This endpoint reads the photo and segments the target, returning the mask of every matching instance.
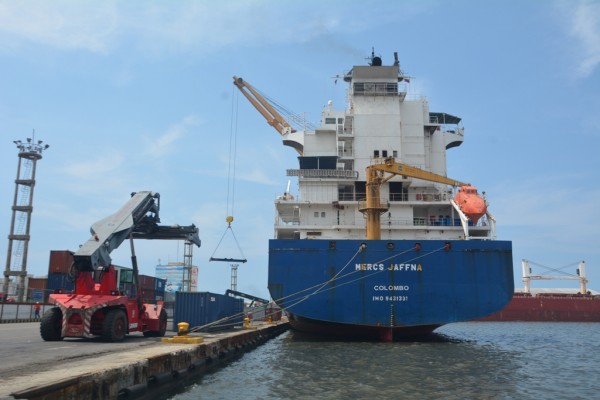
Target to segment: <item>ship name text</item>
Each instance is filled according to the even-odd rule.
[[[393,271],[414,271],[421,272],[422,268],[421,264],[410,264],[406,263],[396,264],[392,264],[386,265],[382,263],[373,263],[375,264],[367,263],[359,263],[355,264],[355,271],[382,271],[386,270]]]

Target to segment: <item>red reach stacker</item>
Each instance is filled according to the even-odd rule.
[[[184,240],[200,246],[198,228],[193,225],[187,226],[159,226],[160,197],[158,193],[146,191],[133,193],[129,201],[116,213],[93,224],[91,228],[91,238],[73,254],[74,261],[70,271],[75,287],[72,293],[63,293],[59,291],[49,296],[49,301],[55,306],[46,311],[41,320],[40,330],[42,338],[47,341],[59,341],[66,337],[89,338],[98,337],[111,342],[122,341],[126,334],[133,332],[143,332],[144,336],[164,336],[167,325],[167,315],[162,303],[146,304],[142,302],[138,279],[138,268],[132,239],[151,239]],[[119,283],[117,271],[111,263],[110,253],[128,238],[131,244],[134,291],[129,285],[130,293],[119,290]]]

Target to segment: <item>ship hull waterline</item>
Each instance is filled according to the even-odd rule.
[[[388,341],[428,334],[445,324],[482,318],[500,310],[511,300],[514,289],[511,241],[423,240],[294,240],[274,239],[269,241],[269,290],[276,303],[286,311],[293,329],[310,333],[344,338]]]

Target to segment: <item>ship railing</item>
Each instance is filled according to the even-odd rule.
[[[355,82],[353,85],[353,95],[389,96],[398,96],[398,83],[384,82]]]
[[[329,169],[288,169],[286,172],[287,176],[297,176],[305,178],[320,178],[343,179],[358,179],[358,171],[349,170]]]
[[[345,158],[349,158],[353,157],[354,153],[352,148],[343,148],[338,147],[338,157]]]
[[[428,218],[424,217],[404,218],[394,218],[383,216],[380,222],[382,228],[391,229],[397,229],[416,228],[458,230],[462,229],[460,219],[452,218],[446,216],[442,217]],[[319,217],[315,217],[308,222],[308,226],[312,226],[315,230],[320,226],[340,226],[351,227],[356,226],[356,220],[353,213],[340,218],[336,215],[325,213],[326,217],[322,217],[319,211]],[[281,228],[292,227],[296,227],[307,224],[307,222],[301,222],[300,217],[291,218],[278,215],[275,220],[275,227]],[[485,224],[480,224],[474,225],[470,222],[469,226],[476,230],[471,232],[470,237],[484,239],[488,238],[490,227]],[[382,210],[385,208],[385,204],[381,204]]]
[[[408,201],[408,193],[390,193],[389,196],[389,200],[392,201]]]
[[[372,209],[379,210],[379,212],[385,212],[389,210],[389,202],[385,200],[381,201],[372,201],[372,203],[371,207],[367,207],[367,201],[365,200],[359,200],[358,203],[358,208],[361,212],[368,209]]]

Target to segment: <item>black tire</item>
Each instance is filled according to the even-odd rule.
[[[102,339],[108,342],[119,342],[123,340],[128,331],[126,314],[123,310],[119,309],[113,309],[108,311],[103,321],[102,326],[102,333],[101,335]]]
[[[54,307],[47,310],[43,315],[41,319],[40,326],[40,333],[43,340],[48,341],[59,341],[63,340],[62,333],[62,312],[59,307]]]
[[[163,308],[159,316],[159,330],[157,331],[149,331],[143,332],[144,336],[147,337],[162,337],[165,335],[167,328],[167,314],[166,312]]]

